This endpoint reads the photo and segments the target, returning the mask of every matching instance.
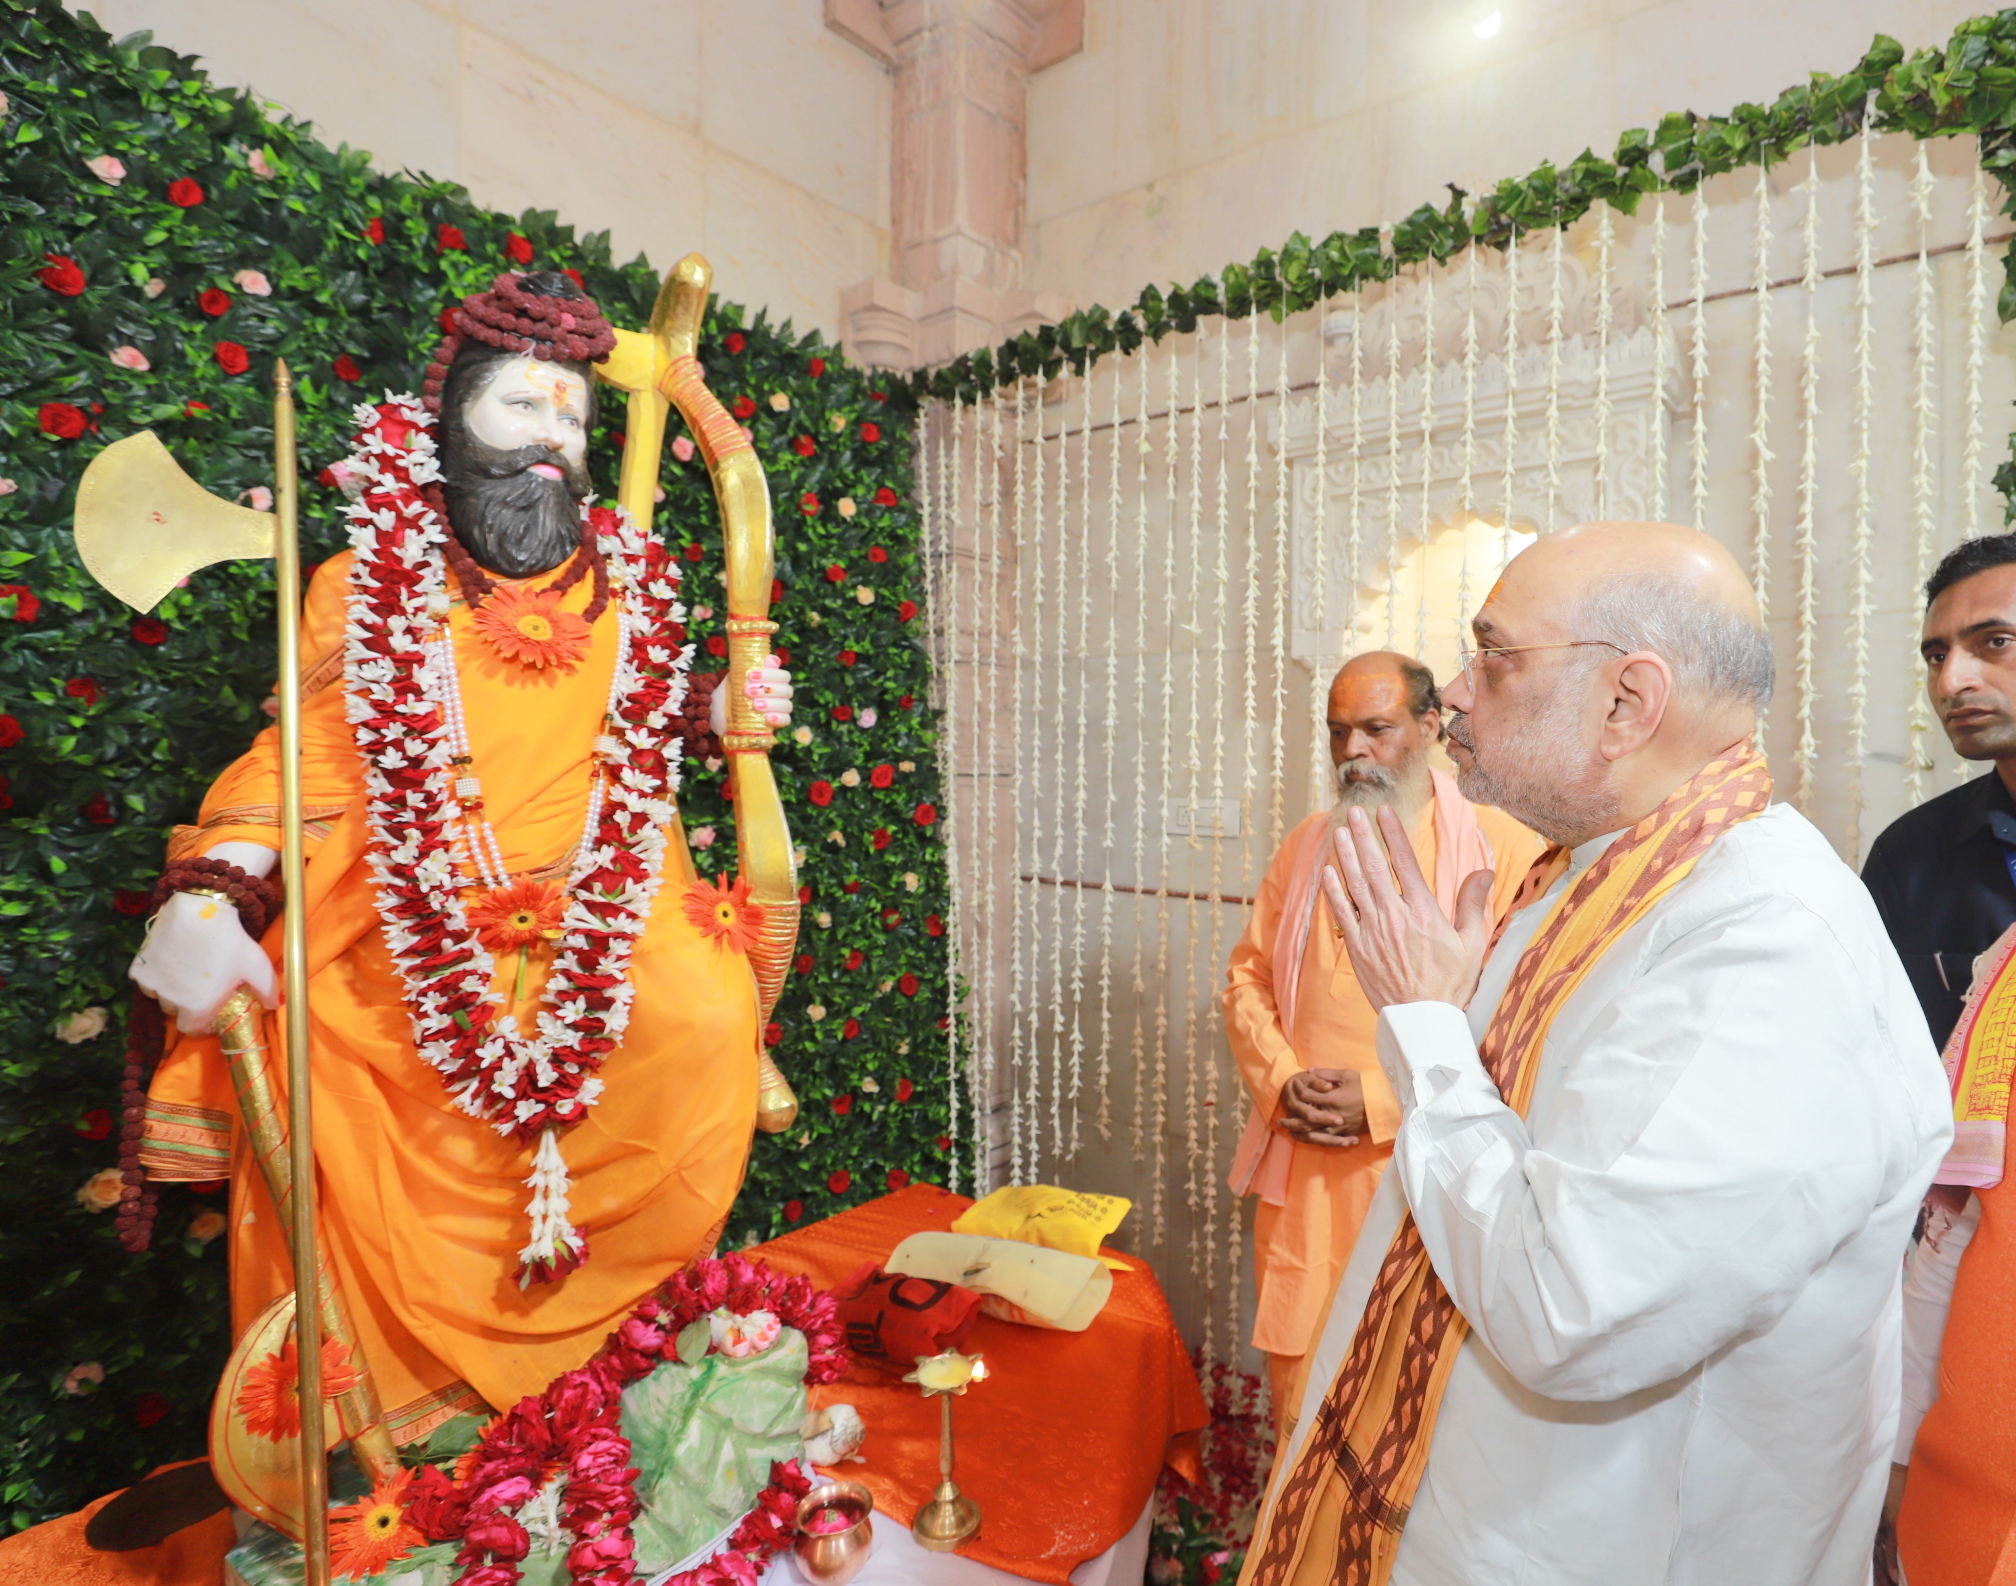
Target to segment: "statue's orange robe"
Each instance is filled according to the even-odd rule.
[[[1328,822],[1329,811],[1318,811],[1287,834],[1263,881],[1245,932],[1232,950],[1224,1002],[1228,1040],[1256,1112],[1278,1121],[1282,1088],[1295,1072],[1315,1068],[1350,1069],[1360,1075],[1368,1126],[1354,1148],[1294,1142],[1283,1205],[1255,1204],[1255,1266],[1258,1294],[1252,1346],[1268,1354],[1277,1413],[1291,1414],[1298,1395],[1304,1356],[1316,1335],[1392,1148],[1402,1113],[1376,1056],[1376,1017],[1360,992],[1348,954],[1330,927],[1325,904],[1318,898],[1300,969],[1292,1046],[1286,1036],[1276,998],[1272,961],[1290,882],[1289,868],[1310,826]],[[1495,860],[1492,909],[1501,914],[1545,845],[1525,827],[1496,808],[1473,806]],[[1435,809],[1430,800],[1409,832],[1415,853],[1431,885],[1436,877]]]
[[[410,1443],[455,1414],[507,1407],[585,1361],[629,1309],[716,1238],[744,1173],[756,1109],[759,1026],[755,981],[746,957],[703,936],[681,907],[694,875],[682,835],[675,831],[663,883],[633,961],[634,1007],[623,1043],[604,1064],[604,1096],[560,1142],[573,1179],[571,1218],[591,1243],[588,1263],[556,1283],[517,1287],[517,1252],[527,1241],[529,1149],[454,1106],[439,1075],[418,1057],[400,981],[383,940],[368,865],[361,759],[344,716],[341,652],[349,552],[317,570],[304,609],[304,801],[310,819],[306,893],[315,1131],[323,1235],[395,1439]],[[458,601],[450,615],[472,754],[507,867],[564,878],[587,809],[593,740],[601,730],[618,644],[613,611],[596,621],[588,656],[573,672],[536,671],[502,659],[473,631],[470,611]],[[283,1234],[238,1122],[230,1080],[215,1038],[180,1038],[152,1083],[143,1163],[156,1178],[229,1179],[234,1332],[292,1284]],[[270,728],[210,789],[198,828],[178,831],[177,852],[199,853],[227,840],[278,846],[278,741]],[[519,1014],[522,1028],[542,990],[550,954],[534,953]],[[497,990],[509,1002],[516,986],[517,956],[499,955]],[[274,1068],[283,1064],[281,1020],[266,1020]],[[578,613],[591,595],[585,579],[564,600]],[[263,944],[278,962],[278,926]]]

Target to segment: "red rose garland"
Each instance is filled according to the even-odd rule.
[[[634,1525],[638,1512],[631,1444],[621,1433],[621,1393],[667,1361],[679,1361],[677,1338],[686,1327],[722,1308],[738,1315],[764,1310],[804,1335],[808,1348],[807,1385],[835,1381],[847,1367],[835,1301],[800,1275],[785,1276],[745,1256],[698,1260],[632,1313],[586,1366],[558,1377],[540,1396],[526,1398],[488,1428],[458,1480],[431,1466],[419,1471],[408,1490],[405,1518],[433,1541],[461,1541],[459,1586],[515,1586],[532,1540],[512,1513],[537,1495],[556,1470],[562,1478],[560,1520],[575,1539],[566,1556],[567,1575],[579,1586],[634,1586]],[[767,1485],[721,1551],[691,1571],[672,1576],[665,1586],[747,1586],[792,1538],[796,1503],[813,1485],[803,1469],[775,1462]]]
[[[427,645],[444,634],[448,606],[443,549],[447,532],[420,489],[437,478],[431,416],[410,396],[356,409],[362,432],[347,467],[362,486],[350,510],[355,546],[346,652],[347,713],[367,763],[369,854],[387,944],[404,980],[417,1048],[464,1110],[534,1146],[530,1241],[521,1253],[520,1282],[561,1276],[586,1259],[586,1239],[566,1221],[568,1177],[557,1134],[581,1120],[602,1091],[599,1069],[628,1027],[630,961],[659,887],[680,757],[673,743],[690,657],[677,598],[677,565],[623,513],[597,509],[586,516],[623,588],[622,628],[610,731],[596,741],[604,797],[595,831],[586,834],[568,885],[562,931],[533,1037],[522,1036],[493,991],[494,961],[471,926],[462,902],[456,838],[460,818],[445,721]]]

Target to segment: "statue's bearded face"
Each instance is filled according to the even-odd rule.
[[[585,455],[591,416],[589,380],[574,367],[528,357],[505,360],[475,371],[466,386],[451,375],[440,452],[444,497],[455,533],[483,569],[506,578],[531,577],[562,564],[580,543],[579,503],[593,491]]]

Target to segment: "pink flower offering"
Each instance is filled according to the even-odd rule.
[[[850,1529],[858,1523],[859,1517],[851,1508],[837,1505],[829,1505],[818,1510],[801,1528],[806,1534],[823,1536],[837,1534]]]
[[[723,1307],[709,1315],[710,1333],[714,1349],[730,1358],[747,1358],[766,1352],[782,1333],[782,1323],[774,1313],[766,1310],[756,1310],[742,1316]]]

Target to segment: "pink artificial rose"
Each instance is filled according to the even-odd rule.
[[[877,712],[872,706],[860,711],[859,724],[864,728],[873,728],[877,723],[879,719]]]
[[[241,493],[239,499],[247,504],[255,511],[266,512],[272,509],[274,499],[272,492],[268,487],[262,485],[252,487]]]
[[[700,849],[712,848],[718,835],[712,826],[701,826],[689,832],[689,842],[692,847]]]
[[[524,1525],[506,1515],[490,1514],[474,1520],[463,1533],[465,1548],[482,1550],[503,1561],[516,1561],[524,1558],[529,1550],[529,1536]]]
[[[14,494],[18,489],[18,484],[14,479],[0,476],[0,496]]]
[[[102,155],[84,162],[87,169],[107,183],[116,186],[123,182],[127,174],[126,166],[114,156]]]
[[[613,1534],[580,1540],[567,1553],[567,1564],[570,1572],[577,1576],[630,1565],[633,1554],[633,1543],[628,1536]]]
[[[245,293],[264,297],[271,295],[271,286],[269,280],[262,272],[248,268],[238,271],[233,278],[235,284]]]
[[[676,458],[683,463],[691,461],[695,454],[696,449],[692,440],[688,436],[682,435],[674,438],[671,444],[671,449]]]
[[[151,367],[150,360],[136,348],[130,345],[121,345],[109,354],[109,359],[115,366],[135,372],[147,372]]]
[[[248,167],[252,174],[262,179],[271,179],[279,174],[267,159],[263,150],[253,150],[248,159]]]
[[[485,1505],[501,1509],[515,1508],[531,1500],[538,1490],[539,1484],[528,1476],[520,1474],[506,1477],[485,1487],[478,1496]]]

